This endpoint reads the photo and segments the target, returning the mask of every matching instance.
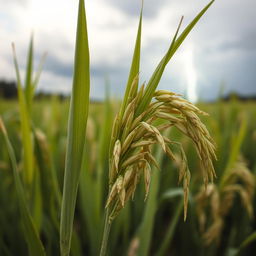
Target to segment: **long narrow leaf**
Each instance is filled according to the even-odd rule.
[[[85,142],[86,127],[88,114],[89,102],[90,77],[89,56],[89,50],[87,32],[85,9],[83,0],[79,0],[79,5],[76,42],[75,59],[73,82],[68,125],[68,137],[65,169],[64,182],[62,206],[61,212],[60,235],[60,241],[61,255],[64,256],[69,255],[70,249],[72,232],[74,215],[77,193],[82,162],[82,159]]]
[[[33,81],[32,90],[32,95],[34,95],[34,93],[39,81],[41,73],[42,73],[43,66],[47,55],[47,53],[44,53],[39,63],[38,69],[35,75],[35,77]]]
[[[132,62],[128,79],[126,86],[126,89],[122,105],[121,104],[121,108],[120,115],[122,116],[128,103],[129,96],[131,88],[133,81],[138,74],[139,73],[140,65],[140,61],[141,41],[141,37],[142,23],[143,3],[142,1],[142,5],[141,9],[139,22],[136,40],[133,56]],[[137,81],[136,88],[138,88],[138,83]],[[137,89],[133,91],[137,92]]]
[[[24,235],[28,245],[29,249],[29,255],[33,255],[44,256],[45,254],[43,246],[39,237],[39,235],[36,229],[26,203],[25,194],[22,183],[19,176],[17,167],[17,163],[13,148],[10,142],[8,135],[1,118],[0,119],[0,129],[4,137],[4,138],[11,163],[13,171],[14,181],[18,199],[19,208],[21,213],[23,226],[24,230]]]
[[[81,214],[83,221],[86,225],[86,232],[90,246],[90,255],[97,255],[98,249],[100,225],[101,225],[100,221],[100,216],[96,211],[98,206],[94,204],[98,196],[96,194],[100,192],[96,190],[95,182],[90,171],[90,165],[89,167],[90,159],[90,154],[87,153],[87,150],[85,150],[82,164],[82,168],[83,172],[81,174],[81,178],[79,188],[79,194],[80,202]],[[90,147],[89,143],[87,143],[85,147]]]
[[[24,174],[24,178],[27,184],[31,184],[33,179],[34,168],[33,149],[32,136],[31,132],[30,117],[26,100],[22,87],[19,70],[14,44],[12,44],[14,62],[17,80],[18,94],[18,95],[20,114],[21,127],[22,137],[22,142],[24,149],[23,153],[24,155],[24,169],[23,167]]]
[[[167,228],[167,231],[165,235],[162,243],[156,255],[157,256],[161,256],[166,255],[166,252],[171,243],[175,233],[175,230],[176,228],[181,215],[182,215],[183,204],[183,200],[181,199],[178,204],[174,211],[174,214]]]
[[[243,119],[239,131],[232,144],[231,151],[229,155],[229,158],[225,169],[221,178],[219,186],[222,187],[223,187],[230,172],[234,163],[238,158],[242,144],[246,135],[247,127],[247,119]]]
[[[212,4],[215,1],[213,0],[194,18],[194,19],[185,29],[180,36],[176,39],[180,26],[181,22],[179,25],[173,40],[167,52],[158,65],[152,76],[149,81],[145,91],[145,93],[139,106],[136,112],[136,116],[142,113],[148,105],[150,102],[157,87],[159,83],[165,68],[168,63],[174,54],[182,43],[193,28],[207,10]]]
[[[245,248],[250,244],[256,240],[256,231],[255,231],[247,237],[246,238],[241,244],[239,247],[239,252],[241,252],[241,250]]]
[[[32,83],[33,79],[32,74],[33,76],[33,35],[31,35],[31,39],[30,41],[28,54],[27,61],[26,73],[25,86],[25,94],[28,110],[30,114],[32,101],[33,93],[33,87]]]
[[[154,220],[158,205],[158,201],[157,197],[159,189],[160,181],[160,174],[156,167],[152,168],[152,176],[149,193],[145,208],[143,215],[143,219],[141,225],[139,229],[139,243],[138,256],[144,256],[149,255],[149,253],[151,242],[152,234],[154,226],[155,221]],[[163,152],[160,147],[157,150],[156,155],[156,159],[158,163],[161,163],[163,159]]]

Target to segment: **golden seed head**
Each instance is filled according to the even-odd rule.
[[[155,144],[159,144],[167,155],[172,161],[176,161],[179,169],[179,182],[183,181],[184,199],[184,219],[186,219],[190,178],[190,173],[187,162],[186,155],[181,144],[172,140],[161,134],[170,127],[175,127],[186,136],[193,140],[200,162],[203,172],[203,178],[205,185],[216,176],[212,162],[216,158],[215,151],[215,145],[206,128],[199,118],[197,114],[206,114],[191,103],[174,93],[162,90],[155,92],[154,96],[155,100],[150,103],[145,111],[136,116],[136,110],[144,94],[144,84],[138,92],[130,95],[126,108],[122,116],[118,115],[115,121],[111,140],[112,150],[110,170],[111,175],[109,196],[107,202],[107,207],[110,206],[110,202],[115,202],[115,207],[110,217],[112,219],[116,216],[130,198],[134,196],[137,184],[141,176],[144,176],[145,190],[145,200],[149,192],[151,172],[150,164],[159,167],[157,162],[151,153],[151,147]],[[180,157],[173,153],[174,146],[180,150]],[[159,119],[163,120],[159,126],[155,126],[155,121]],[[135,92],[138,86],[134,84]],[[136,83],[136,78],[133,83]]]
[[[255,189],[255,181],[253,175],[247,167],[243,159],[240,157],[234,164],[231,168],[226,170],[221,179],[221,186],[216,186],[213,184],[208,185],[207,189],[202,188],[196,197],[197,209],[201,230],[204,234],[205,242],[208,245],[215,241],[217,241],[223,228],[224,219],[228,214],[235,201],[236,195],[239,197],[241,202],[248,214],[251,219],[253,216],[253,207],[252,202]],[[212,221],[205,231],[204,227],[206,222],[206,212],[208,212],[206,206],[208,205],[210,208],[210,212]]]

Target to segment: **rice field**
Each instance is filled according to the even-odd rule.
[[[149,195],[145,202],[144,183],[139,183],[133,200],[127,203],[120,215],[113,221],[108,246],[108,255],[189,255],[193,249],[194,255],[252,255],[255,250],[255,219],[256,203],[254,198],[256,165],[255,153],[256,131],[256,102],[241,103],[235,99],[231,102],[220,102],[209,104],[200,104],[200,108],[211,114],[204,121],[217,145],[217,159],[214,164],[217,175],[213,185],[208,185],[207,196],[202,196],[203,185],[198,171],[199,161],[190,139],[183,136],[175,129],[168,131],[173,139],[181,141],[188,159],[188,163],[192,176],[189,195],[187,219],[183,221],[183,188],[178,183],[178,163],[170,160],[158,145],[154,150],[154,155],[158,161],[159,170],[153,167]],[[60,204],[63,181],[67,135],[68,101],[61,101],[53,96],[51,100],[35,101],[31,115],[36,131],[34,150],[34,158],[36,181],[33,188],[23,184],[27,198],[26,202],[47,255],[59,255],[59,234]],[[107,187],[108,181],[108,151],[111,129],[118,102],[108,100],[101,104],[91,103],[86,136],[87,148],[80,178],[74,224],[74,232],[71,249],[71,255],[98,255],[102,233],[105,203],[108,195]],[[0,255],[28,255],[28,245],[24,236],[24,221],[19,209],[19,196],[16,191],[12,167],[4,141],[1,135],[0,167],[1,197],[1,212]],[[0,110],[14,150],[18,165],[18,173],[22,174],[24,159],[24,151],[21,139],[19,108],[17,101],[1,101]],[[237,189],[229,190],[227,185],[220,186],[227,172],[230,176],[230,181]]]
[[[33,73],[33,39],[30,43],[25,79],[21,78],[13,44],[14,65],[17,77],[18,100],[0,100],[0,255],[74,255],[126,255],[130,256],[198,255],[214,256],[253,255],[256,251],[256,206],[255,195],[256,161],[256,102],[241,102],[236,97],[227,102],[220,99],[213,103],[198,102],[195,106],[181,96],[169,91],[156,90],[166,66],[186,37],[211,5],[212,1],[180,32],[181,21],[167,51],[146,84],[141,84],[139,79],[141,36],[143,9],[140,15],[133,57],[123,100],[112,99],[107,92],[104,102],[97,103],[89,101],[90,81],[90,62],[84,1],[80,0],[78,17],[72,93],[71,98],[62,100],[58,96],[42,99],[34,97],[43,64]]]

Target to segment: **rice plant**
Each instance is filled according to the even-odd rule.
[[[33,72],[34,49],[33,36],[30,41],[24,84],[22,81],[14,46],[13,50],[18,89],[18,101],[0,101],[0,161],[0,227],[0,255],[140,255],[190,255],[192,250],[196,255],[252,255],[255,250],[255,214],[256,204],[254,195],[256,166],[255,157],[256,112],[254,102],[240,104],[236,99],[226,104],[220,100],[214,104],[200,103],[196,106],[174,92],[157,89],[166,66],[190,32],[214,1],[210,2],[180,34],[183,17],[166,53],[147,82],[140,83],[140,61],[143,15],[143,5],[140,14],[132,61],[122,101],[112,100],[109,94],[110,83],[106,80],[106,97],[104,103],[89,103],[90,79],[90,57],[84,0],[79,0],[73,82],[71,99],[62,101],[54,96],[49,99],[34,99],[45,56],[43,56],[37,72]]]
[[[189,102],[180,98],[177,94],[167,91],[155,91],[166,66],[178,48],[197,22],[211,5],[213,1],[205,7],[187,27],[178,38],[179,31],[183,18],[181,20],[168,50],[166,54],[161,61],[146,86],[143,84],[139,90],[138,87],[139,79],[138,75],[140,66],[140,50],[142,19],[142,9],[141,12],[136,41],[132,63],[124,97],[119,114],[117,115],[113,125],[110,148],[109,171],[109,193],[106,205],[106,217],[101,251],[100,255],[105,255],[106,251],[106,246],[112,220],[116,217],[127,201],[134,196],[137,184],[141,176],[144,176],[145,190],[145,200],[148,194],[150,186],[151,169],[150,164],[158,165],[151,153],[151,146],[154,144],[160,144],[164,152],[173,160],[175,160],[173,153],[169,146],[180,146],[183,163],[180,168],[179,181],[183,180],[184,196],[184,218],[186,220],[188,195],[190,179],[190,172],[187,164],[186,155],[180,143],[173,141],[166,137],[162,136],[160,131],[164,131],[172,126],[177,128],[194,141],[203,169],[205,186],[210,178],[212,182],[215,175],[212,160],[215,156],[215,148],[212,140],[207,130],[196,114],[203,114],[203,112]],[[158,127],[152,123],[160,119],[167,121]],[[154,97],[156,101],[152,101]]]

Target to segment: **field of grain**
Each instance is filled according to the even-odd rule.
[[[188,158],[188,164],[193,177],[191,181],[188,207],[187,220],[183,221],[183,193],[182,186],[178,184],[178,165],[164,156],[159,146],[153,151],[161,169],[152,168],[151,188],[147,199],[144,203],[144,184],[140,183],[133,200],[127,204],[112,226],[109,242],[109,255],[137,255],[132,252],[140,247],[138,255],[188,255],[193,249],[194,255],[234,255],[240,249],[242,255],[249,255],[256,249],[254,243],[250,243],[249,236],[255,237],[255,220],[256,204],[253,195],[255,191],[256,156],[256,106],[254,102],[241,103],[235,100],[231,102],[220,102],[209,104],[201,104],[201,108],[211,114],[204,121],[216,143],[218,161],[214,162],[217,177],[214,181],[214,192],[199,203],[199,196],[202,189],[202,182],[198,174],[199,162],[190,140],[183,137],[174,128],[168,131],[173,139],[181,141]],[[59,250],[59,232],[60,204],[64,169],[67,134],[68,102],[61,102],[55,97],[49,100],[35,102],[32,112],[32,118],[35,131],[34,138],[34,151],[33,155],[35,180],[32,186],[23,185],[27,198],[27,203],[36,227],[48,255],[57,255]],[[97,255],[101,238],[105,204],[107,196],[108,168],[108,149],[112,124],[117,103],[106,100],[105,104],[91,104],[86,137],[86,151],[80,179],[74,225],[74,235],[71,249],[72,255]],[[19,209],[19,196],[16,192],[12,168],[5,144],[1,135],[0,169],[1,207],[1,247],[1,255],[27,255],[27,248],[25,236],[24,221]],[[18,171],[23,178],[24,153],[21,137],[19,112],[17,102],[1,101],[0,111],[16,155]],[[235,176],[229,180],[239,189],[232,191],[225,190],[225,185],[221,186],[223,179],[228,173]],[[226,202],[225,193],[232,193]],[[231,200],[233,205],[225,209]],[[209,231],[214,223],[216,227]],[[222,224],[218,225],[218,219]]]
[[[70,98],[61,99],[57,96],[37,97],[35,92],[40,77],[45,56],[35,73],[33,66],[33,36],[29,46],[25,79],[21,77],[14,43],[13,58],[17,81],[18,100],[8,100],[1,98],[0,107],[0,255],[50,255],[72,256],[93,255],[126,255],[131,256],[198,255],[215,256],[253,255],[256,250],[256,203],[254,195],[256,183],[256,103],[252,101],[240,101],[236,96],[225,102],[221,97],[212,103],[199,102],[195,105],[182,96],[174,92],[157,89],[166,66],[192,29],[211,6],[212,1],[180,32],[183,16],[166,53],[147,82],[140,83],[140,59],[143,6],[141,10],[132,61],[124,95],[121,100],[111,98],[108,93],[110,84],[106,86],[106,98],[101,102],[90,102],[90,58],[84,1],[80,0],[79,5],[72,91]]]

